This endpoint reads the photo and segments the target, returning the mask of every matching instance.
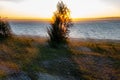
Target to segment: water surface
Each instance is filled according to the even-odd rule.
[[[85,38],[100,39],[107,39],[120,40],[120,21],[118,20],[112,20],[110,21],[90,21],[82,22],[74,23],[73,27],[70,28],[70,35],[68,35],[72,38]],[[46,22],[18,22],[10,21],[11,28],[13,33],[16,35],[26,35],[37,36],[48,37],[47,30],[48,27],[50,27],[50,23]]]

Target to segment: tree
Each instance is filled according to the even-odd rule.
[[[69,27],[72,25],[70,17],[70,11],[65,4],[61,1],[59,2],[58,2],[57,6],[57,10],[58,11],[54,12],[53,21],[51,24],[51,26],[48,30],[48,34],[50,38],[49,40],[49,44],[54,47],[57,47],[58,44],[58,46],[61,45],[66,44],[68,40],[69,32]]]
[[[5,20],[1,18],[0,19],[0,39],[4,39],[7,38],[11,36],[11,31],[9,23]]]

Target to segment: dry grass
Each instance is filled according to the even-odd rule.
[[[114,42],[106,41],[93,41],[87,40],[89,41],[79,40],[70,40],[70,41],[67,48],[63,48],[55,49],[49,47],[46,41],[48,40],[45,38],[38,38],[32,37],[34,38],[20,36],[22,37],[16,37],[16,36],[0,42],[0,76],[1,78],[10,74],[16,73],[20,71],[23,71],[27,73],[31,78],[36,80],[36,77],[35,72],[41,72],[53,74],[59,74],[64,75],[71,69],[75,70],[74,69],[78,70],[78,74],[82,75],[78,78],[81,78],[89,80],[99,80],[97,79],[104,80],[110,80],[110,79],[114,80],[118,80],[120,77],[120,43],[118,42],[112,41]],[[44,66],[43,65],[44,62],[48,62],[47,63],[52,65],[52,68],[51,66],[47,68]],[[71,63],[69,63],[69,60],[72,60],[73,63],[75,63],[75,66],[71,66]],[[68,60],[67,63],[61,63],[62,62],[61,58],[62,59]],[[74,73],[75,74],[71,76],[75,76],[77,73]],[[57,62],[61,61],[60,63],[60,64]],[[72,74],[73,72],[73,71],[71,72]]]
[[[91,41],[87,40],[89,41],[82,41],[70,42],[70,45],[69,45],[71,49],[73,55],[72,57],[74,61],[79,67],[79,69],[82,73],[84,78],[88,80],[99,80],[97,79],[104,80],[119,80],[120,78],[120,43],[118,42],[111,42],[107,41],[109,42],[103,41]]]
[[[36,49],[32,43],[32,39],[31,38],[19,37],[13,37],[4,41],[0,42],[0,71],[1,69],[0,73],[3,75],[6,75],[15,70],[15,72],[17,71],[21,71],[20,70],[24,65],[29,63],[33,59],[37,56],[37,47]]]

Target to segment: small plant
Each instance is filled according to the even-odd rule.
[[[11,31],[9,23],[5,20],[1,18],[0,19],[0,39],[4,39],[7,38],[11,36]]]
[[[70,17],[70,11],[65,4],[61,1],[62,2],[58,2],[57,6],[57,10],[54,14],[53,19],[53,23],[51,23],[51,26],[48,30],[48,34],[50,38],[49,40],[49,44],[54,47],[60,46],[62,44],[66,44],[68,39],[69,31],[69,27],[72,25]]]

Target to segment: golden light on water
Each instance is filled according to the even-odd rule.
[[[56,9],[56,6],[59,0],[18,0],[20,1],[14,0],[1,0],[0,3],[0,16],[4,17],[8,17],[10,19],[48,19],[52,17],[53,13]],[[71,17],[74,18],[91,18],[108,17],[120,17],[120,6],[116,5],[113,5],[109,3],[105,2],[103,1],[105,0],[63,0],[63,2],[67,5],[71,12]]]

